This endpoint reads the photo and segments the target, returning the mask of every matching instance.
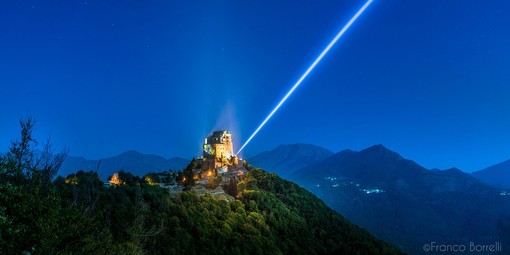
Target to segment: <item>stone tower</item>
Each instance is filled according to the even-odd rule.
[[[208,136],[205,140],[203,147],[203,170],[211,169],[215,169],[219,172],[225,172],[229,168],[233,166],[237,166],[239,162],[237,158],[234,154],[232,138],[230,131],[225,130],[215,131],[214,130],[213,134]]]

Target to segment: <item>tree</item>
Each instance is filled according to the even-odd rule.
[[[50,139],[49,138],[43,146],[42,152],[38,155],[36,155],[35,150],[38,144],[37,140],[32,137],[32,133],[35,127],[35,122],[31,117],[26,120],[20,120],[21,132],[21,136],[19,139],[12,141],[10,150],[7,154],[5,159],[9,162],[8,166],[5,170],[6,174],[10,175],[16,183],[26,182],[27,181],[41,183],[48,185],[56,175],[58,171],[65,159],[68,153],[67,149],[62,150],[60,153],[56,154]]]
[[[35,152],[37,141],[31,136],[36,123],[29,117],[27,120],[20,120],[21,132],[21,137],[12,142],[10,150],[1,160],[0,166],[3,180],[0,186],[0,219],[0,235],[2,239],[0,243],[0,253],[7,251],[14,253],[18,253],[35,250],[40,253],[53,253],[57,245],[62,242],[62,225],[66,224],[62,217],[66,210],[61,205],[61,197],[51,181],[57,172],[65,158],[66,151],[56,156],[52,155],[54,151],[49,140],[45,145],[42,152],[38,156]]]
[[[237,197],[238,193],[237,182],[233,179],[235,178],[231,178],[228,184],[229,185],[224,185],[224,189],[225,193],[226,193],[234,197]]]
[[[157,185],[163,181],[161,179],[157,174],[153,173],[147,173],[143,179],[147,184],[152,185]]]
[[[19,183],[26,179],[26,175],[30,175],[30,171],[32,168],[34,160],[34,148],[37,144],[37,141],[32,138],[32,133],[35,125],[35,121],[31,118],[29,118],[25,121],[20,119],[21,135],[20,139],[15,140],[11,142],[11,147],[9,152],[6,156],[8,161],[10,161],[11,165],[7,170],[7,174],[12,175],[14,181]]]
[[[188,190],[195,185],[194,176],[194,168],[195,170],[198,166],[197,160],[194,157],[192,160],[184,170],[183,173],[183,184],[186,190]]]
[[[34,168],[38,170],[35,172],[40,179],[44,182],[47,183],[51,182],[58,172],[68,154],[69,150],[64,148],[60,153],[55,154],[55,150],[52,143],[50,139],[48,139],[44,146],[43,150],[40,156],[36,160]]]
[[[150,228],[146,226],[146,216],[150,213],[148,204],[144,201],[140,187],[137,187],[135,193],[135,210],[134,221],[127,227],[127,231],[130,237],[130,241],[133,247],[137,252],[132,254],[144,254],[143,248],[149,237],[152,237],[160,234],[163,229],[162,226],[158,228],[152,227]]]
[[[118,173],[118,177],[122,180],[123,184],[125,184],[129,186],[136,186],[140,184],[140,177],[134,175],[130,172],[127,172],[123,170],[120,170]]]

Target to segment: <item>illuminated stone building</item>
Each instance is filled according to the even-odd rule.
[[[200,169],[197,169],[198,175],[203,179],[215,178],[217,176],[222,176],[225,181],[237,175],[242,176],[246,170],[244,169],[243,165],[235,155],[234,152],[232,137],[231,133],[227,130],[223,130],[219,131],[215,131],[205,139],[203,146],[203,155],[201,160]]]
[[[238,161],[234,154],[233,147],[232,137],[230,132],[226,130],[220,131],[214,131],[213,134],[208,136],[205,140],[203,147],[203,168],[204,170],[208,169],[225,170],[230,166],[237,165]]]

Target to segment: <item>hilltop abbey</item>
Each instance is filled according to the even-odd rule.
[[[226,130],[221,131],[216,131],[211,135],[206,138],[203,146],[202,169],[205,170],[210,170],[214,169],[221,173],[227,172],[229,169],[240,167],[238,158],[234,155],[233,148],[232,137],[230,132]]]
[[[245,178],[246,173],[245,162],[237,157],[234,153],[234,151],[231,133],[227,130],[215,131],[205,139],[203,146],[203,151],[202,156],[192,161],[187,168],[177,173],[163,172],[144,177],[146,182],[152,185],[158,185],[163,188],[167,188],[172,195],[182,192],[186,184],[193,183],[189,187],[199,195],[203,195],[208,193],[226,200],[233,199],[225,193],[235,196],[233,190],[237,190],[237,183]],[[104,186],[117,186],[125,184],[117,172],[115,173]],[[66,181],[72,182],[72,179]],[[157,181],[153,178],[157,177]]]
[[[247,170],[243,167],[243,163],[234,153],[232,138],[231,133],[227,130],[223,130],[221,131],[215,131],[205,139],[203,146],[203,156],[198,159],[198,167],[194,170],[196,174],[195,178],[200,181],[210,181],[212,177],[221,177],[221,182],[226,182],[233,178],[237,180],[241,179]]]

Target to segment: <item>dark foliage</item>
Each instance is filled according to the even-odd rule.
[[[8,155],[0,158],[0,254],[19,254],[25,252],[31,254],[251,254],[400,254],[398,250],[374,238],[365,231],[350,223],[327,207],[313,195],[294,184],[259,169],[250,169],[246,179],[236,185],[232,182],[228,185],[230,190],[236,193],[238,199],[233,201],[219,200],[207,194],[200,197],[188,190],[172,197],[167,190],[123,171],[117,174],[124,184],[105,187],[95,171],[79,171],[64,178],[60,177],[45,185],[36,177],[43,169],[30,164],[31,156],[23,155],[31,150],[25,150],[16,156]],[[31,169],[31,174],[20,174],[20,169]],[[184,177],[192,177],[189,172],[184,171]]]

